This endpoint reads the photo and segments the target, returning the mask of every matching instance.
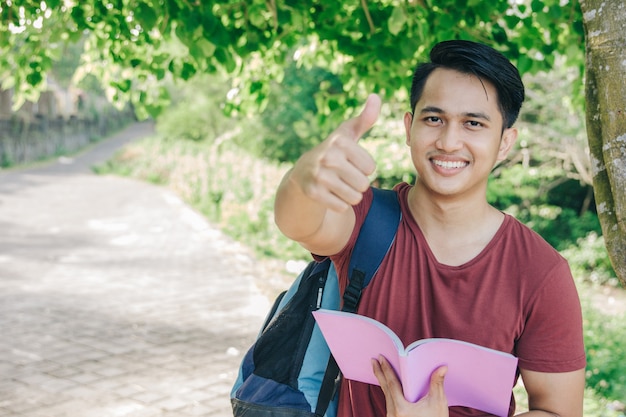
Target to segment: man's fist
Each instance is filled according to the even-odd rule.
[[[292,180],[296,181],[304,193],[309,197],[335,211],[342,211],[359,202],[369,186],[369,180],[368,176],[374,172],[376,165],[370,154],[363,148],[358,143],[362,136],[371,128],[378,118],[381,107],[381,100],[377,95],[373,94],[368,97],[364,108],[358,116],[344,122],[322,143],[303,155],[296,164],[292,173]]]

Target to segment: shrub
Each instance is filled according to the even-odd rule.
[[[584,237],[578,239],[576,245],[571,245],[560,253],[567,259],[574,275],[593,284],[604,285],[619,286],[619,281],[616,276],[608,255],[603,236],[598,236],[597,232],[590,232]]]
[[[586,376],[587,386],[601,396],[611,400],[622,401],[626,400],[626,351],[623,347],[626,330],[626,314],[618,315],[607,315],[592,307],[587,305],[584,312],[584,332],[588,363]]]

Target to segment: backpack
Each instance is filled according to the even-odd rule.
[[[341,302],[337,274],[329,258],[321,262],[311,261],[288,290],[278,296],[268,314],[257,339],[243,358],[237,378],[231,392],[231,403],[234,417],[335,417],[337,412],[339,369],[311,313],[320,308],[339,310]],[[401,214],[396,192],[372,188],[374,193],[373,202],[357,238],[349,266],[349,283],[344,293],[342,311],[356,312],[362,289],[368,285],[394,240]]]

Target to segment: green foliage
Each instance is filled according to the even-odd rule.
[[[540,234],[553,246],[558,250],[564,250],[591,231],[601,235],[601,228],[596,214],[592,211],[586,211],[579,215],[581,200],[565,198],[568,194],[554,187],[547,191],[545,186],[559,178],[563,178],[564,174],[560,169],[546,169],[526,168],[520,164],[508,167],[501,171],[498,177],[491,178],[488,186],[487,197],[491,204],[502,210],[509,212]],[[585,189],[573,180],[565,190],[580,189]]]
[[[608,255],[603,237],[594,232],[589,232],[587,235],[577,240],[576,244],[570,246],[561,252],[568,261],[572,270],[574,275],[582,278],[587,281],[597,285],[619,286],[619,282],[614,271]]]
[[[260,141],[256,138],[260,155],[279,162],[295,161],[302,154],[324,138],[328,132],[321,127],[317,118],[318,110],[315,96],[322,91],[331,96],[339,93],[342,88],[337,78],[327,71],[320,68],[297,67],[292,61],[286,68],[284,77],[280,83],[272,81],[267,101],[267,105],[259,117],[265,129],[265,133]]]
[[[372,178],[376,185],[385,188],[391,188],[401,182],[413,183],[416,175],[410,156],[406,141],[404,125],[401,116],[408,107],[408,103],[406,101],[397,103],[389,102],[381,109],[381,113],[377,122],[360,143],[372,156],[377,163],[376,170]]]
[[[584,316],[585,342],[587,354],[587,386],[603,397],[619,401],[626,399],[626,350],[623,349],[624,337],[626,333],[626,315],[607,315],[593,308],[586,308]]]
[[[173,139],[184,139],[196,141],[206,140],[214,142],[231,128],[230,121],[223,113],[220,104],[227,93],[228,87],[222,78],[213,76],[201,76],[187,83],[177,83],[168,86],[168,90],[173,102],[169,109],[159,117],[157,130],[164,138]]]
[[[568,66],[583,67],[583,31],[581,14],[577,1],[562,3],[557,0],[528,0],[524,2],[459,0],[404,2],[389,0],[370,2],[271,2],[260,0],[237,2],[225,0],[211,2],[167,0],[152,2],[145,0],[118,0],[114,2],[83,0],[79,2],[14,0],[0,4],[0,72],[4,88],[16,87],[17,98],[35,98],[55,60],[59,60],[68,45],[81,41],[86,36],[82,72],[96,74],[113,100],[133,102],[141,115],[158,114],[168,103],[167,91],[160,84],[166,79],[189,80],[199,75],[221,71],[238,76],[238,96],[232,98],[226,110],[246,113],[246,106],[266,102],[272,81],[282,79],[287,62],[293,57],[299,66],[323,68],[340,79],[344,97],[336,100],[341,109],[357,106],[368,92],[375,91],[389,97],[406,88],[406,79],[417,59],[422,59],[433,44],[444,39],[472,39],[494,44],[515,61],[524,73],[553,68],[555,52],[567,57]],[[331,108],[333,100],[319,98],[318,108],[322,102]]]

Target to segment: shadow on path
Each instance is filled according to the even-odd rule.
[[[247,250],[223,235],[168,190],[121,177],[92,175],[90,167],[109,158],[123,144],[153,133],[151,124],[138,123],[70,160],[23,169],[0,171],[0,324],[0,416],[56,417],[159,416],[230,416],[228,394],[244,349],[251,343],[269,305],[255,286],[256,263]]]

